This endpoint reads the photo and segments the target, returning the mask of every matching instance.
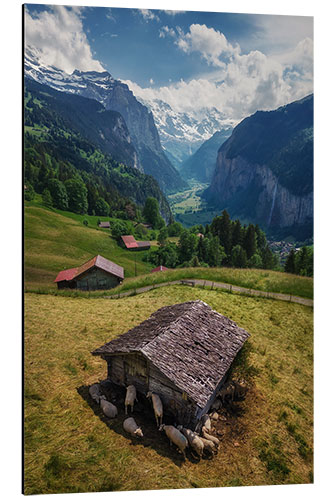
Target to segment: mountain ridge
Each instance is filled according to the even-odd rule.
[[[107,148],[102,137],[97,145],[95,141],[103,125],[108,131],[108,119],[118,130],[118,120],[125,128],[119,128],[124,134],[124,141],[129,147],[127,127],[120,114],[112,111],[106,111],[102,105],[93,100],[79,96],[62,93],[34,81],[26,80],[25,97],[25,142],[24,146],[25,158],[25,182],[29,182],[39,194],[48,186],[48,180],[55,178],[63,182],[69,179],[79,176],[85,184],[88,191],[88,213],[95,211],[95,204],[98,197],[104,198],[113,210],[123,210],[131,200],[142,208],[147,197],[152,196],[158,200],[163,217],[168,221],[171,217],[170,207],[156,180],[152,177],[115,159],[115,154],[110,154],[109,146],[114,144],[109,140]],[[119,144],[120,132],[115,135],[116,148]]]
[[[313,93],[304,98],[271,111],[259,111],[243,120],[233,131],[232,136],[219,148],[216,166],[210,186],[204,193],[204,198],[214,207],[227,209],[231,215],[252,221],[267,229],[292,228],[305,227],[307,235],[311,236],[313,219]]]
[[[158,133],[153,116],[143,104],[137,100],[126,84],[115,79],[106,71],[102,72],[74,70],[71,75],[53,66],[44,65],[37,50],[31,47],[27,47],[25,53],[24,71],[26,77],[42,84],[46,84],[56,90],[71,94],[76,94],[100,102],[106,109],[119,112],[125,120],[133,144],[138,154],[137,168],[154,177],[159,183],[162,189],[167,192],[174,191],[185,187],[186,183],[180,176],[165,154],[161,146]]]

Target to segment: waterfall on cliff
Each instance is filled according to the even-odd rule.
[[[273,193],[272,203],[268,220],[268,227],[270,226],[273,212],[275,204],[277,189],[278,184],[278,180],[277,178]]]

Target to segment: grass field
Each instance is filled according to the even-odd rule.
[[[110,235],[110,230],[97,228],[98,217],[79,215],[68,212],[49,210],[35,203],[28,203],[25,208],[25,290],[40,290],[57,292],[56,286],[53,282],[58,272],[63,269],[77,266],[95,255],[100,254],[125,268],[125,279],[123,285],[106,294],[130,290],[155,283],[177,280],[185,278],[196,278],[229,283],[243,287],[266,291],[297,295],[308,298],[313,298],[313,279],[274,271],[250,269],[215,268],[188,268],[171,270],[167,272],[150,274],[153,265],[142,261],[146,251],[131,252],[120,247]],[[106,292],[92,292],[89,296],[97,296]],[[87,227],[81,222],[85,219],[89,222]],[[100,217],[101,220],[111,220],[106,217]],[[170,238],[170,240],[176,242],[178,238]],[[67,294],[60,290],[59,294]],[[135,266],[137,275],[135,279]]]
[[[199,193],[201,193],[210,184],[201,183],[193,180],[189,182],[190,188],[186,190],[172,194],[168,196],[168,200],[171,208],[174,215],[187,213],[188,211],[195,212],[200,211],[205,209],[206,205],[205,201],[202,200]]]
[[[142,261],[146,251],[130,252],[120,247],[112,237],[109,230],[98,228],[97,223],[98,217],[78,215],[68,212],[55,211],[33,204],[28,204],[25,208],[25,219],[24,248],[25,260],[25,285],[28,289],[38,287],[56,289],[53,281],[60,270],[78,266],[96,255],[100,254],[125,268],[125,277],[135,276],[135,259],[137,275],[149,272],[152,266]],[[88,222],[88,227],[84,226],[82,222],[85,218]],[[106,217],[100,217],[100,220],[111,220]]]
[[[25,494],[44,493],[110,491],[251,485],[308,483],[313,481],[312,449],[313,415],[313,360],[312,309],[296,304],[230,294],[223,292],[173,286],[118,300],[72,298],[26,293],[25,301]],[[234,376],[244,376],[249,384],[249,390],[244,401],[236,404],[238,409],[220,422],[221,442],[219,453],[211,460],[205,459],[198,463],[189,456],[185,462],[156,429],[152,412],[150,421],[141,422],[139,412],[135,411],[135,418],[142,424],[145,437],[140,441],[131,440],[122,430],[122,408],[118,419],[108,422],[101,414],[99,409],[85,397],[88,385],[106,377],[106,362],[89,354],[92,350],[139,323],[160,307],[193,299],[201,299],[248,330],[251,336],[234,369]]]

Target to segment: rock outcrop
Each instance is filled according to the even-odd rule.
[[[257,223],[266,229],[283,228],[306,225],[310,227],[313,220],[313,95],[270,112],[258,112],[241,122],[234,130],[232,136],[219,148],[215,171],[210,185],[204,195],[211,205],[222,209],[226,208],[233,217]]]

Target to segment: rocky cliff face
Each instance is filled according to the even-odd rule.
[[[151,175],[157,180],[164,191],[173,191],[187,186],[175,168],[166,156],[161,146],[159,137],[152,113],[148,111],[147,107],[140,103],[129,89],[127,85],[115,79],[107,72],[100,72],[90,71],[84,72],[76,70],[70,75],[56,68],[44,65],[41,60],[40,54],[33,47],[27,47],[25,53],[25,76],[59,91],[84,97],[95,100],[102,104],[105,109],[119,112],[123,117],[130,134],[132,143],[138,155],[135,166],[145,173]]]
[[[232,216],[259,224],[266,229],[283,228],[306,225],[310,227],[313,220],[313,95],[304,99],[270,112],[259,112],[240,123],[234,130],[231,136],[219,150],[215,170],[211,184],[204,194],[209,203],[219,208],[226,208]]]
[[[219,151],[214,179],[209,189],[210,201],[221,207],[226,207],[233,216],[254,221],[265,228],[286,227],[308,223],[313,217],[313,191],[304,196],[297,196],[282,185],[277,177],[268,166],[250,163],[239,156],[232,159],[227,159],[225,151]]]

